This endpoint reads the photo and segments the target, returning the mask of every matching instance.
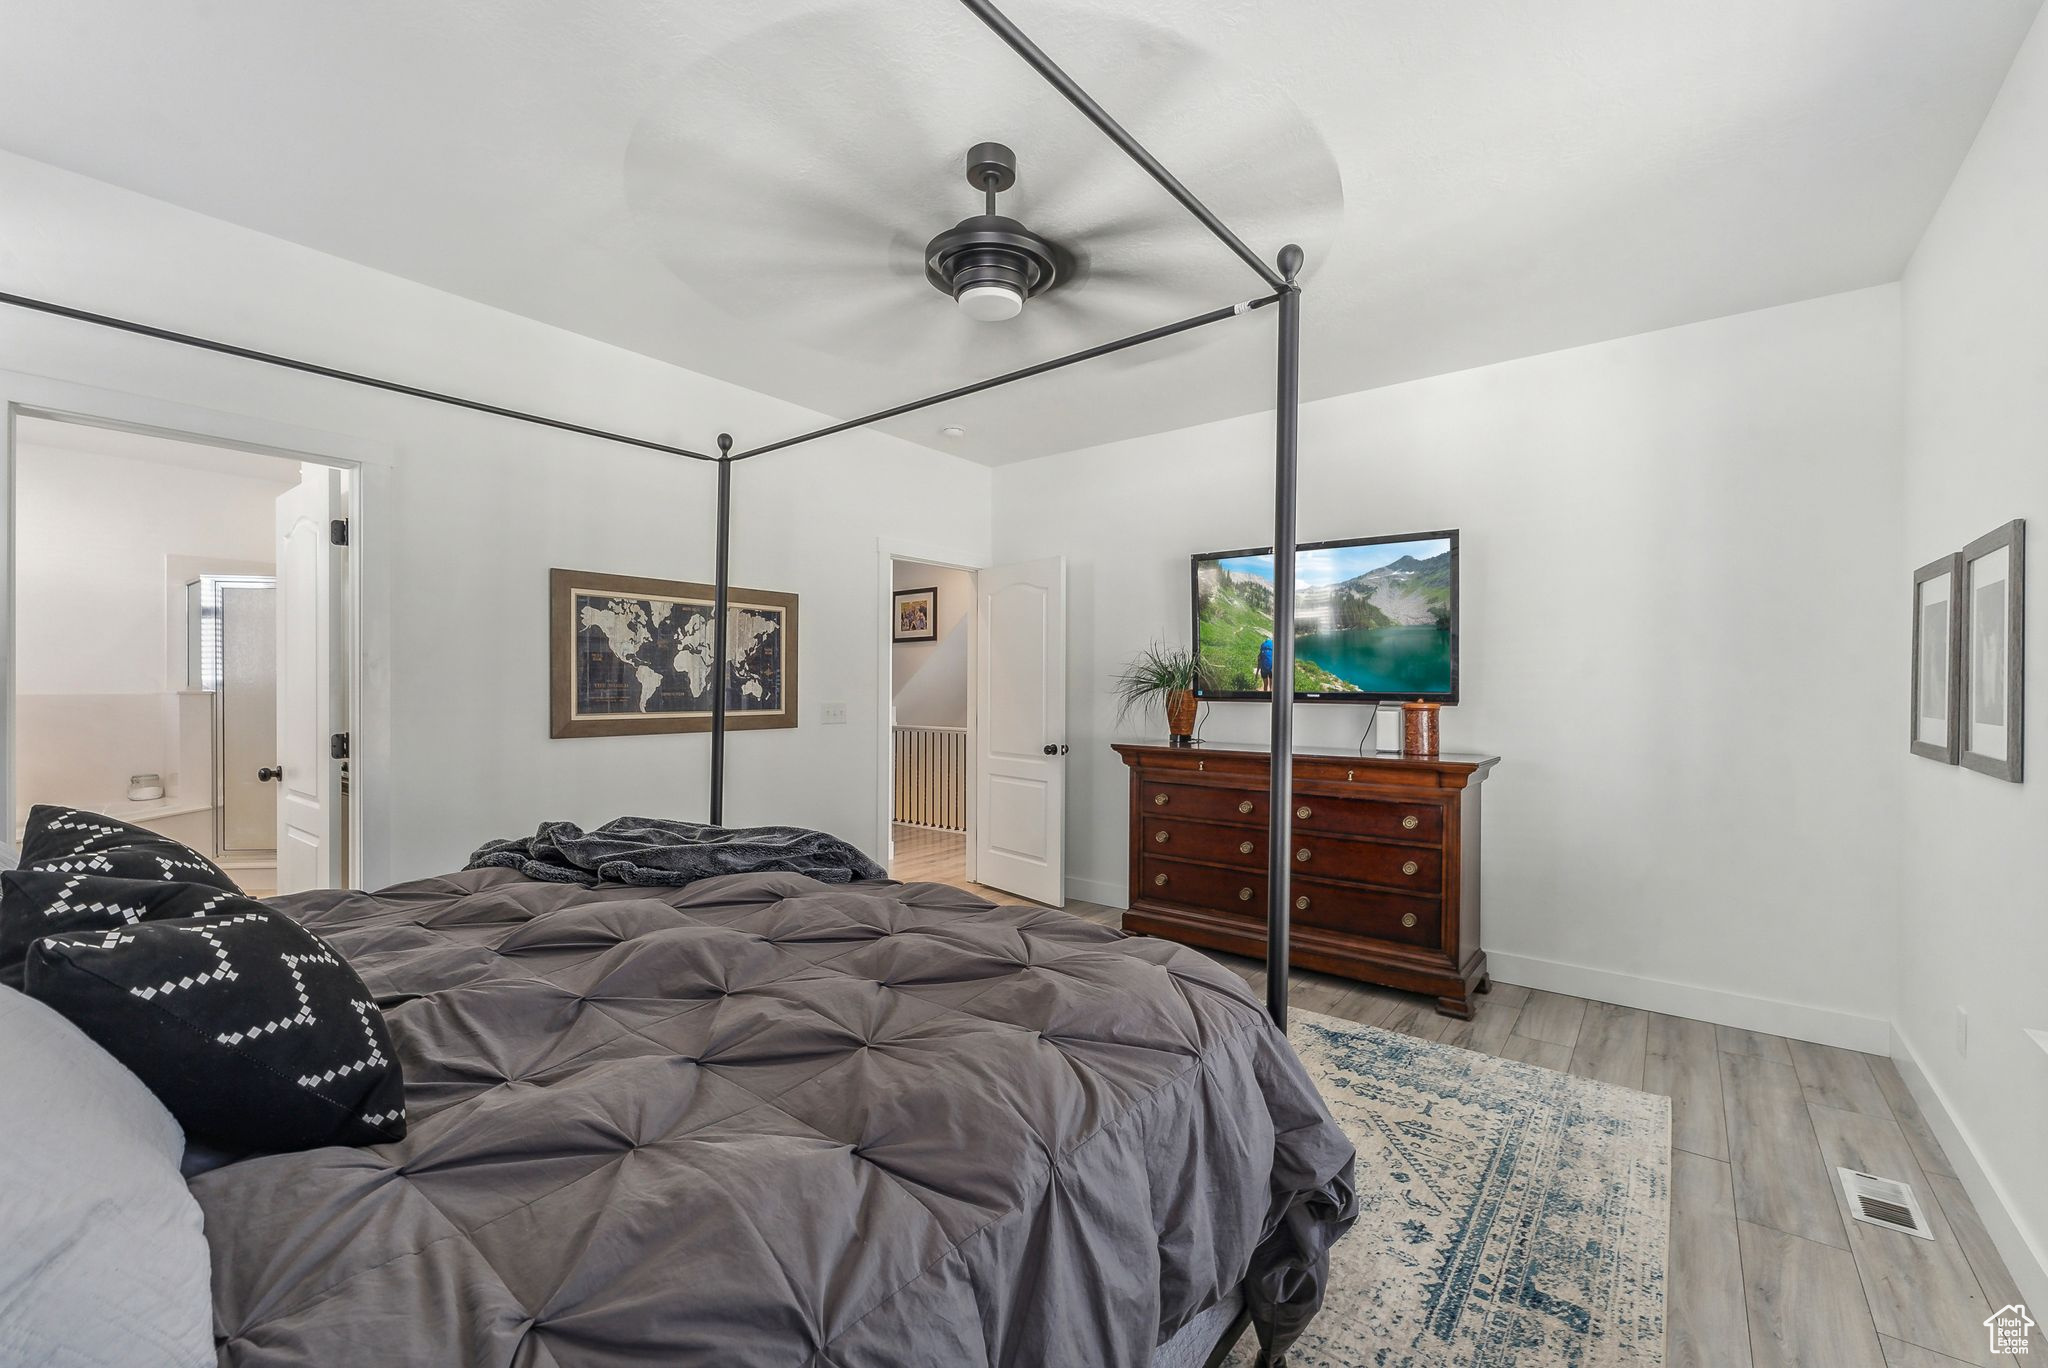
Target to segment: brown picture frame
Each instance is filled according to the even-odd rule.
[[[555,739],[707,732],[711,729],[711,710],[633,714],[579,715],[575,712],[578,625],[573,621],[577,593],[600,592],[614,596],[658,599],[707,606],[714,600],[714,586],[702,583],[558,569],[550,570],[550,737]],[[728,731],[793,728],[799,725],[798,595],[733,586],[729,591],[729,607],[775,610],[782,616],[782,707],[773,714],[729,707],[725,723]]]
[[[1962,670],[1962,708],[1959,732],[1960,763],[1969,769],[2016,784],[2023,782],[2025,625],[2024,618],[2025,555],[2025,520],[2017,519],[1969,543],[1963,550],[1958,592],[1963,601],[1964,635]],[[1972,569],[1979,561],[2002,550],[2007,553],[2004,593],[1991,596],[1998,614],[1996,662],[1987,666],[1985,658],[1993,629],[1979,617],[1985,608],[1973,586]],[[1985,706],[1981,699],[1996,697],[2002,716],[2002,754],[1974,750],[1978,709]]]
[[[1951,765],[1958,763],[1960,748],[1963,632],[1964,628],[1961,595],[1965,562],[1961,553],[1953,553],[1917,569],[1913,576],[1909,726],[1909,745],[1913,754]],[[1946,692],[1944,740],[1939,744],[1921,740],[1923,685],[1927,677],[1930,651],[1938,651],[1942,654],[1941,670]],[[1942,643],[1926,641],[1925,584],[1947,580],[1947,606]]]

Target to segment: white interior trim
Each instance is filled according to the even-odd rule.
[[[1738,992],[1627,974],[1621,972],[1496,951],[1488,948],[1489,971],[1498,981],[1599,1001],[1880,1055],[1890,1052],[1892,1025],[1884,1020],[1826,1008],[1742,994]]]
[[[15,418],[33,416],[163,436],[348,470],[348,510],[352,545],[345,591],[349,631],[349,676],[351,748],[350,853],[346,879],[355,888],[366,885],[364,851],[385,836],[383,785],[389,757],[390,713],[388,671],[381,666],[389,651],[389,569],[368,552],[395,453],[383,443],[242,414],[208,409],[154,396],[101,389],[20,372],[0,371],[0,811],[15,812],[15,544]],[[11,866],[17,860],[11,818],[0,833],[0,860]]]
[[[1107,882],[1073,875],[1069,875],[1064,882],[1068,899],[1089,902],[1121,910],[1128,908],[1128,891],[1124,884]]]
[[[1923,1068],[1916,1053],[1903,1034],[1893,1026],[1889,1052],[1983,1224],[2029,1307],[2048,1307],[2048,1246],[2014,1218],[2015,1207],[2004,1186],[1984,1163],[1980,1152],[1939,1086]]]
[[[989,566],[988,558],[958,548],[883,536],[878,539],[877,657],[878,665],[875,739],[877,762],[877,858],[886,865],[890,857],[893,821],[893,626],[894,562],[901,559],[974,573]],[[972,835],[975,828],[975,763],[977,728],[975,700],[979,663],[973,634],[968,637],[967,766],[965,878],[972,881],[976,873]]]
[[[1894,1027],[1885,1020],[1813,1006],[1487,949],[1489,971],[1498,981],[1609,1003],[1881,1055],[1893,1053]],[[1125,886],[1071,875],[1065,883],[1070,897],[1120,909],[1129,905]]]

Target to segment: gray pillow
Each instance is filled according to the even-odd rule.
[[[6,1236],[0,1239],[0,1363],[70,1368],[132,1368],[141,1364],[207,1368],[214,1364],[209,1259],[200,1210],[179,1173],[184,1136],[166,1109],[139,1080],[56,1011],[10,988],[0,987],[0,1186],[7,1206]]]

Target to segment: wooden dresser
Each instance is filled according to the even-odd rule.
[[[1443,1013],[1470,1018],[1473,994],[1490,988],[1480,937],[1480,793],[1482,781],[1499,757],[1451,753],[1430,759],[1300,750],[1295,756],[1291,953],[1294,966],[1436,995]],[[1147,743],[1115,744],[1131,772],[1128,930],[1263,959],[1266,952],[1269,751],[1265,747],[1210,743],[1186,749]]]

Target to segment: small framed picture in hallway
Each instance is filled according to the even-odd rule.
[[[935,641],[937,636],[936,587],[896,590],[893,596],[893,643],[905,643]]]

